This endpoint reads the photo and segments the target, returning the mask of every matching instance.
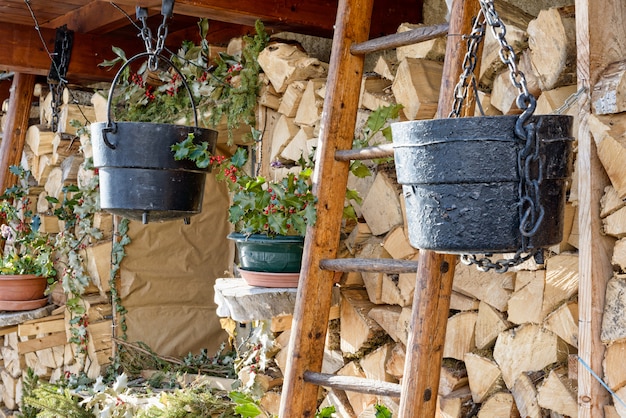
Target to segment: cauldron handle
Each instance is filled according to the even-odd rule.
[[[103,135],[103,140],[109,149],[114,149],[117,147],[109,141],[106,134],[110,132],[115,132],[117,128],[112,120],[111,109],[111,104],[115,87],[125,68],[135,61],[141,58],[148,57],[149,59],[156,58],[163,60],[172,68],[173,68],[180,77],[183,84],[189,96],[193,112],[195,128],[198,128],[198,118],[193,95],[184,75],[182,73],[170,59],[161,54],[150,52],[144,52],[136,55],[127,60],[120,68],[113,79],[108,95],[107,104],[107,120],[106,127],[102,129]]]

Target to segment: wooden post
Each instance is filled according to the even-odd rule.
[[[597,2],[586,0],[575,0],[577,41],[577,87],[585,89],[579,103],[577,171],[578,175],[579,211],[579,341],[578,355],[597,375],[602,376],[602,365],[605,349],[600,339],[606,287],[607,281],[612,277],[611,251],[607,244],[607,238],[603,236],[600,215],[600,201],[604,188],[609,182],[598,157],[594,141],[589,130],[588,121],[591,110],[590,89],[594,86],[605,67],[609,64],[626,58],[626,18],[623,2],[616,0]],[[604,416],[603,406],[611,401],[608,394],[586,368],[579,364],[578,371],[578,417],[583,418],[600,417]]]
[[[399,416],[405,418],[428,418],[435,417],[437,410],[437,400],[441,366],[455,266],[458,258],[454,255],[421,250],[418,257],[418,270],[407,345],[403,384],[399,410]],[[478,0],[465,1],[455,0],[452,6],[449,31],[437,113],[437,118],[445,118],[451,111],[454,98],[453,91],[462,70],[462,65],[466,44],[458,34],[470,34],[472,27],[472,19],[480,9]],[[473,109],[465,105],[464,116],[470,116]],[[475,72],[480,70],[478,61]]]
[[[332,292],[334,272],[320,269],[319,264],[322,259],[336,258],[339,240],[344,198],[349,170],[347,161],[336,161],[334,151],[352,148],[363,68],[363,56],[350,55],[351,45],[368,40],[373,0],[339,0],[327,84],[327,88],[321,123],[313,190],[318,199],[317,206],[318,217],[315,226],[307,228],[300,280],[293,318],[292,332],[288,350],[289,354],[284,379],[279,416],[285,418],[295,418],[314,417],[316,410],[318,386],[304,381],[304,371],[317,372],[321,370]]]
[[[16,73],[13,78],[13,83],[11,89],[6,125],[3,132],[3,139],[0,145],[0,193],[17,182],[17,178],[9,172],[10,165],[20,165],[27,130],[35,83],[35,76],[30,74]]]

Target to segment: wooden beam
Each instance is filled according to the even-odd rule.
[[[300,278],[296,301],[292,331],[289,343],[287,365],[284,378],[279,416],[284,418],[297,417],[313,417],[316,413],[318,386],[304,382],[304,371],[321,372],[321,367],[334,281],[334,272],[320,269],[319,264],[322,259],[336,259],[342,219],[343,202],[349,171],[348,162],[335,161],[335,150],[340,149],[351,149],[353,139],[363,71],[364,57],[349,54],[352,44],[362,42],[368,37],[373,0],[340,0],[338,8],[327,82],[327,88],[322,115],[321,127],[317,150],[317,158],[313,181],[313,191],[318,200],[316,205],[318,213],[316,225],[307,229]]]
[[[441,367],[454,274],[457,257],[452,254],[439,254],[431,251],[421,250],[418,256],[418,270],[407,344],[407,356],[405,360],[403,384],[398,416],[405,418],[434,418],[437,413],[437,401]],[[437,118],[446,118],[451,111],[454,98],[454,88],[462,71],[465,43],[461,37],[448,37],[437,112]],[[471,34],[473,16],[477,15],[480,8],[478,0],[454,0],[451,10],[449,33],[460,34]],[[473,115],[471,107],[464,106],[463,116]],[[480,60],[474,69],[477,75],[480,69]]]
[[[254,22],[259,18],[269,28],[275,31],[289,31],[325,37],[333,37],[333,26],[337,13],[337,1],[323,1],[291,0],[287,2],[280,0],[240,0],[235,2],[231,0],[177,0],[174,9],[174,14],[181,14],[191,16],[201,17],[248,26],[254,26]],[[371,38],[395,33],[399,24],[407,21],[416,22],[422,22],[422,3],[414,0],[395,0],[397,1],[375,2],[373,13],[375,18],[371,19]],[[116,4],[133,6],[137,3],[145,7],[161,9],[161,0],[117,0]]]
[[[125,13],[134,18],[135,14],[135,5],[126,5],[118,6],[122,11],[117,9],[112,2],[96,1],[91,1],[81,7],[79,7],[70,12],[42,24],[41,26],[47,28],[55,29],[67,24],[68,29],[81,33],[86,33],[103,34],[122,27],[128,26],[130,22],[124,14]],[[154,9],[151,14],[159,13]]]
[[[4,192],[5,189],[15,184],[17,179],[9,170],[10,166],[20,164],[27,130],[35,83],[35,75],[16,73],[13,78],[7,114],[7,120],[4,129],[2,142],[0,144],[0,193]]]
[[[602,376],[602,365],[605,349],[600,339],[607,281],[612,277],[611,250],[607,238],[603,236],[600,215],[600,201],[604,188],[609,182],[598,157],[593,138],[590,134],[588,123],[591,107],[590,88],[595,85],[601,73],[610,63],[626,59],[626,15],[621,0],[598,2],[587,0],[576,0],[575,4],[577,41],[577,87],[586,89],[579,102],[577,171],[579,200],[578,204],[579,228],[579,341],[578,352],[580,357],[597,375]],[[604,416],[603,407],[611,401],[609,395],[586,368],[578,366],[578,417],[585,418]]]
[[[86,34],[75,33],[73,47],[67,77],[69,83],[79,83],[93,81],[112,81],[115,72],[97,66],[106,59],[111,59],[115,57],[112,51],[112,45],[122,48],[129,57],[143,50],[144,46],[141,40],[109,36],[98,36]],[[3,42],[3,48],[0,48],[0,70],[19,72],[30,74],[47,76],[52,62],[44,49],[36,31],[32,26],[4,24],[0,26],[0,38]],[[52,29],[41,28],[42,35],[50,51],[54,51],[54,42],[56,31]]]

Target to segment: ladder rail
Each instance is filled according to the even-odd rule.
[[[392,34],[352,45],[350,52],[355,55],[363,55],[413,44],[430,40],[446,35],[448,32],[449,24],[443,24],[421,27],[404,32]]]

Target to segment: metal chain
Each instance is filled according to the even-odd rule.
[[[485,20],[481,10],[474,20],[474,24],[470,35],[464,35],[463,38],[468,39],[468,44],[467,51],[462,64],[463,70],[454,89],[454,99],[449,117],[461,117],[463,104],[467,97],[470,81],[476,80],[474,74],[476,66],[478,60],[477,53],[480,44],[484,38],[485,30]]]
[[[143,39],[147,54],[151,55],[148,60],[148,69],[151,71],[157,71],[158,67],[158,57],[162,52],[165,47],[165,43],[168,33],[168,27],[167,23],[168,19],[172,17],[173,12],[174,0],[163,0],[161,12],[163,19],[157,30],[156,47],[153,48],[152,32],[148,26],[147,22],[148,14],[147,8],[139,7],[136,8],[136,13],[137,17],[142,23],[139,35]]]
[[[476,52],[479,44],[484,38],[485,23],[489,26],[500,47],[499,55],[501,60],[509,69],[511,82],[519,92],[515,103],[522,112],[516,121],[515,132],[516,136],[525,143],[517,155],[517,170],[520,177],[518,188],[519,202],[518,207],[520,223],[521,247],[512,259],[491,260],[491,253],[479,258],[475,255],[461,255],[463,263],[476,265],[480,270],[487,271],[492,269],[499,273],[503,273],[533,257],[537,258],[543,254],[542,249],[529,249],[529,239],[536,234],[543,220],[545,212],[539,198],[539,187],[543,179],[543,175],[539,152],[539,139],[536,133],[536,124],[530,121],[536,106],[536,99],[528,90],[525,76],[517,67],[517,58],[513,49],[506,40],[506,28],[495,9],[493,0],[479,0],[481,7],[469,36],[468,49],[463,64],[463,71],[454,90],[455,100],[449,117],[460,117],[463,104],[467,96],[470,80],[474,81],[474,72],[476,65]]]

